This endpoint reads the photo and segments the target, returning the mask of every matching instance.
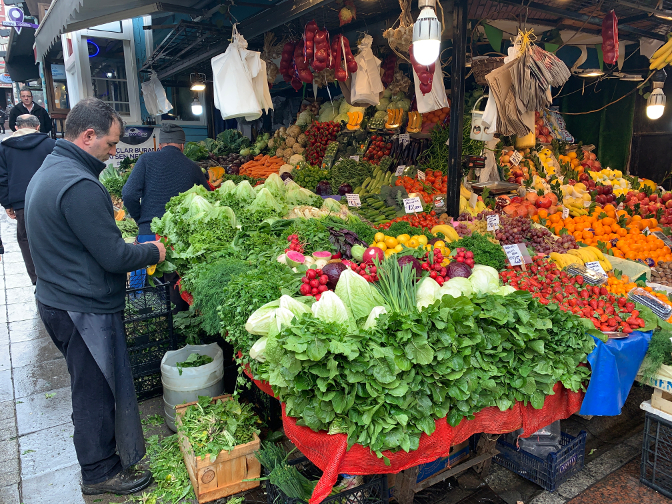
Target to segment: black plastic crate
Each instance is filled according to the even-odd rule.
[[[160,363],[166,351],[177,349],[177,343],[173,328],[173,323],[171,305],[169,294],[169,284],[154,279],[155,285],[138,288],[127,288],[123,319],[126,336],[127,347],[138,398],[145,399],[161,395],[162,391],[160,375]],[[158,380],[154,375],[158,375]]]
[[[646,412],[643,440],[640,481],[650,487],[668,497],[672,499],[672,423],[656,415]]]
[[[253,404],[256,412],[259,417],[266,425],[269,429],[274,430],[279,429],[282,425],[282,411],[280,401],[261,390],[245,375],[242,375],[250,382],[249,389],[244,389],[242,393],[242,398]],[[225,385],[227,381],[226,373],[229,368],[225,367]]]
[[[548,491],[552,492],[556,490],[558,486],[575,474],[581,471],[584,465],[585,453],[586,432],[582,430],[576,438],[563,432],[560,443],[562,447],[557,453],[551,453],[545,460],[508,443],[500,437],[497,443],[497,448],[500,453],[493,458],[496,463],[539,485]]]
[[[387,474],[365,476],[363,484],[330,496],[324,499],[320,504],[388,504],[388,499]],[[268,481],[266,482],[267,500],[268,504],[307,504],[299,499],[288,497],[278,488]],[[289,465],[296,465],[298,470],[310,480],[317,480],[322,476],[322,472],[304,456],[288,461]],[[265,468],[265,474],[268,475],[268,471]]]

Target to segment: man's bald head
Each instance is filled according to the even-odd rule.
[[[40,121],[36,116],[29,114],[24,114],[17,117],[16,124],[16,129],[27,128],[39,130],[40,125]]]

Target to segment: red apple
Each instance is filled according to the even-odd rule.
[[[654,204],[649,204],[648,207],[649,212],[655,214],[658,208],[658,206]]]
[[[665,204],[665,207],[672,210],[672,200],[670,199],[668,199]]]
[[[655,203],[657,201],[658,197],[658,195],[654,193],[655,194],[650,195],[649,198],[650,201]]]
[[[672,192],[667,192],[663,194],[661,198],[663,202],[667,203],[668,201],[672,200]]]
[[[646,198],[646,194],[642,192],[638,192],[640,193],[637,193],[637,199],[640,201],[644,200]]]

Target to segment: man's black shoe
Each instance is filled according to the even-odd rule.
[[[103,482],[95,484],[81,484],[81,490],[84,495],[95,495],[109,493],[124,495],[132,494],[144,489],[152,483],[152,477],[150,471],[144,471],[127,468],[119,473],[115,476]]]

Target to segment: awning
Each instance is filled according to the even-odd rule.
[[[35,61],[33,49],[33,44],[35,40],[35,29],[23,27],[20,34],[13,29],[10,31],[5,58],[5,70],[14,82],[21,82],[31,80],[39,79],[39,68]]]
[[[51,47],[59,38],[62,34],[111,22],[147,15],[158,12],[168,12],[194,14],[198,15],[204,12],[193,8],[196,5],[205,3],[200,0],[172,0],[170,4],[147,0],[54,0],[35,33],[36,58],[40,62]]]

